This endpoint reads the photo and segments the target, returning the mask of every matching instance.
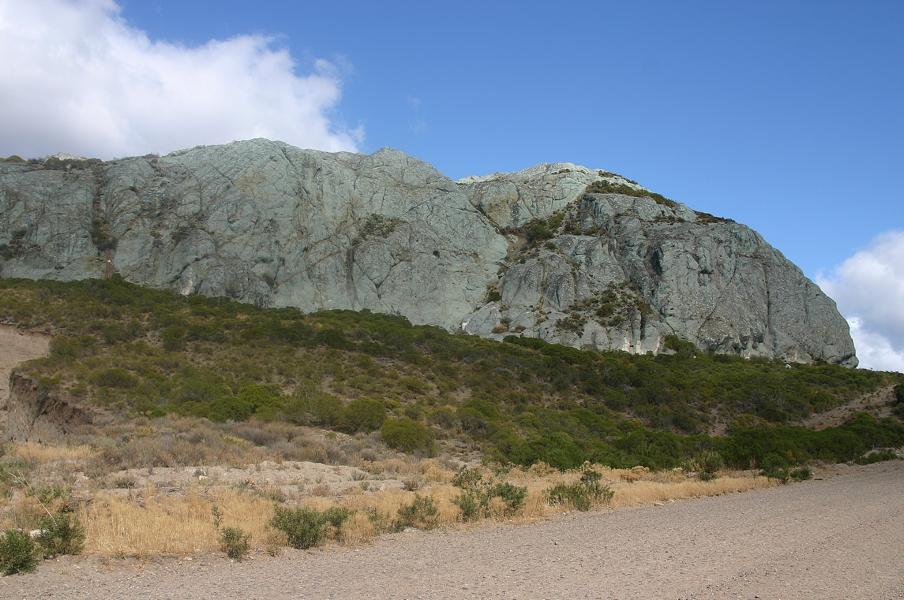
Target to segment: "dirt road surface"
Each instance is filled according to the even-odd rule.
[[[904,599],[904,460],[846,469],[838,476],[752,492],[634,509],[568,514],[538,523],[521,525],[501,524],[469,531],[400,533],[363,548],[287,552],[275,559],[261,555],[238,564],[219,557],[159,560],[143,564],[116,562],[107,565],[90,558],[70,558],[47,562],[34,574],[0,578],[0,598],[19,598],[327,598],[657,598],[676,599],[741,598]]]

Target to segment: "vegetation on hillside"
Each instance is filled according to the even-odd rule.
[[[662,195],[645,189],[632,187],[627,185],[616,183],[605,180],[600,180],[590,184],[587,189],[587,193],[608,194],[616,194],[637,197],[644,197],[652,199],[657,203],[670,208],[675,208],[678,203]]]
[[[218,421],[283,421],[353,433],[381,431],[391,447],[427,455],[446,440],[468,440],[481,446],[490,458],[525,465],[540,461],[562,468],[575,467],[587,460],[615,466],[673,467],[706,451],[718,452],[729,466],[744,468],[792,464],[810,459],[851,460],[875,447],[904,446],[904,425],[898,420],[858,415],[842,426],[816,432],[792,424],[813,413],[824,411],[884,385],[904,384],[901,376],[822,365],[785,367],[782,362],[703,354],[681,340],[669,340],[675,355],[646,356],[582,351],[511,335],[504,343],[449,333],[436,327],[410,325],[404,318],[365,312],[329,311],[306,315],[292,308],[264,309],[231,301],[150,290],[115,279],[67,283],[0,280],[0,321],[54,332],[50,356],[24,365],[21,370],[55,393],[125,416],[157,417],[172,414]],[[719,423],[729,425],[725,437],[706,434]]]

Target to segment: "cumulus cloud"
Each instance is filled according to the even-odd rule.
[[[362,138],[362,130],[337,127],[331,116],[341,97],[340,69],[328,61],[317,60],[302,74],[288,52],[266,36],[244,35],[191,47],[152,39],[123,20],[115,0],[0,0],[0,120],[0,155],[13,153],[28,157],[64,152],[105,158],[148,153],[256,137],[275,138],[303,147],[334,151],[356,149]]]
[[[866,248],[856,253],[844,261],[830,273],[817,278],[817,282],[838,304],[840,310],[848,319],[861,366],[879,370],[892,370],[904,372],[904,231],[892,231],[879,236]]]

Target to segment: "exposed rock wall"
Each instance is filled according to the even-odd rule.
[[[27,165],[0,162],[0,259],[5,277],[77,279],[118,273],[132,282],[190,293],[227,296],[265,306],[296,306],[306,311],[330,308],[366,309],[403,315],[416,323],[428,323],[490,337],[521,334],[576,346],[642,352],[663,350],[665,337],[675,335],[708,350],[752,356],[857,364],[847,326],[830,299],[753,230],[647,193],[639,185],[613,174],[564,163],[542,165],[516,173],[451,181],[427,164],[390,149],[366,155],[301,150],[279,142],[255,140],[221,146],[201,147],[160,157],[139,157],[108,162],[59,160]]]

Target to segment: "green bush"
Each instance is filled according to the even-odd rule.
[[[433,499],[428,496],[421,496],[417,494],[411,504],[401,506],[398,510],[395,523],[395,529],[399,531],[409,527],[428,530],[436,527],[438,520],[438,509]]]
[[[523,505],[526,499],[527,493],[527,487],[517,486],[507,482],[503,483],[499,483],[492,487],[490,491],[491,497],[499,497],[505,504],[505,514],[508,516],[515,514]]]
[[[452,484],[463,489],[476,489],[482,481],[483,477],[479,469],[475,468],[462,467],[452,479]]]
[[[607,484],[603,484],[601,474],[591,469],[584,469],[580,481],[573,484],[558,484],[546,491],[547,500],[550,504],[567,505],[581,511],[586,511],[599,504],[608,504],[615,494]]]
[[[897,453],[894,449],[886,448],[884,449],[874,450],[854,459],[854,462],[859,465],[865,465],[880,462],[900,459]]]
[[[527,493],[526,487],[517,486],[507,482],[500,482],[484,481],[481,473],[478,469],[464,468],[453,477],[453,485],[462,488],[463,492],[453,499],[453,503],[460,508],[463,521],[473,521],[490,515],[490,503],[493,498],[500,498],[505,505],[504,514],[510,516],[516,513],[524,504]]]
[[[323,516],[326,522],[330,524],[335,529],[338,531],[349,518],[352,514],[350,510],[344,507],[335,506],[329,508],[323,512]]]
[[[380,430],[383,441],[390,447],[410,454],[417,453],[432,455],[434,451],[434,434],[430,429],[420,423],[407,418],[389,419],[384,422]]]
[[[37,567],[39,560],[39,551],[31,537],[25,532],[14,530],[7,530],[0,537],[0,570],[6,575],[31,572]]]
[[[710,450],[706,450],[685,462],[685,470],[697,472],[701,480],[706,481],[715,479],[717,471],[724,467],[724,462],[721,456],[718,452]]]
[[[234,396],[226,395],[218,398],[205,407],[202,407],[197,416],[205,416],[210,419],[218,422],[235,421],[244,421],[251,417],[254,413],[254,405],[244,399]]]
[[[545,219],[538,218],[529,221],[520,228],[528,243],[532,246],[549,239],[555,236],[564,219],[564,213],[558,212]]]
[[[483,497],[477,492],[470,490],[466,490],[453,499],[453,503],[460,509],[462,520],[466,522],[475,521],[479,519],[484,514],[485,506],[483,502]]]
[[[163,348],[168,351],[180,351],[184,349],[185,345],[186,330],[185,327],[178,325],[174,325],[163,330],[161,337]]]
[[[125,369],[116,367],[103,370],[94,374],[91,378],[92,383],[100,387],[129,389],[135,387],[138,383],[137,379]]]
[[[232,527],[228,527],[221,530],[220,535],[220,545],[221,549],[229,558],[238,561],[245,559],[250,551],[250,535],[239,528]]]
[[[791,479],[798,481],[802,481],[811,479],[813,474],[811,469],[807,467],[801,467],[790,471],[789,475]]]
[[[347,432],[352,433],[360,431],[367,432],[378,430],[383,424],[386,417],[386,412],[382,403],[373,399],[363,398],[359,398],[354,400],[347,405],[342,412],[340,422],[341,429]]]
[[[290,308],[265,309],[230,301],[142,288],[116,278],[69,282],[0,279],[0,320],[57,331],[50,356],[20,365],[21,372],[66,399],[99,403],[124,415],[158,416],[169,413],[220,420],[275,419],[354,432],[380,429],[385,411],[360,408],[354,399],[346,411],[339,399],[322,391],[327,388],[342,398],[405,400],[403,412],[417,422],[425,417],[462,443],[479,445],[488,458],[524,465],[542,461],[565,470],[589,461],[620,467],[672,468],[707,451],[717,452],[731,468],[762,468],[764,458],[772,453],[786,459],[786,468],[811,460],[852,461],[873,448],[904,446],[904,424],[899,420],[858,415],[845,424],[818,432],[786,425],[886,386],[902,386],[900,376],[821,364],[786,367],[783,362],[708,354],[679,340],[666,340],[677,355],[634,356],[623,353],[585,351],[514,335],[499,343],[472,336],[452,335],[437,327],[413,326],[402,317],[340,310],[306,314]],[[600,295],[580,310],[587,318],[619,316],[623,309],[642,315],[647,309],[629,288],[620,285],[618,294]],[[706,436],[717,413],[732,422],[726,436]],[[534,240],[568,224],[548,220],[538,226]],[[894,414],[904,420],[904,402],[897,403]],[[297,389],[292,398],[281,397],[280,389]],[[468,390],[468,400],[459,400],[458,390]],[[19,230],[12,238],[24,240],[27,232]]]
[[[605,180],[592,182],[586,189],[586,193],[613,194],[618,194],[636,197],[646,197],[652,199],[657,203],[671,208],[675,208],[677,203],[657,193],[646,190],[634,188],[624,184],[614,183]]]
[[[333,427],[338,425],[342,416],[343,410],[342,402],[336,397],[318,390],[305,387],[298,390],[290,400],[284,403],[283,413],[289,421],[298,424],[314,425],[324,427]]]
[[[276,506],[274,516],[271,521],[271,526],[285,533],[290,546],[300,549],[307,549],[315,546],[322,540],[327,519],[321,511],[304,507],[292,509]]]
[[[36,540],[41,549],[44,558],[50,558],[61,555],[75,555],[80,553],[83,549],[85,537],[85,531],[75,515],[63,512],[59,512],[54,515],[44,517],[39,523],[38,528],[40,532]]]

